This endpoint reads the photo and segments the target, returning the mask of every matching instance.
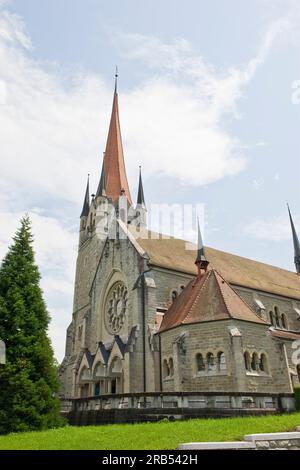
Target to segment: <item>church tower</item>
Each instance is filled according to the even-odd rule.
[[[90,292],[100,259],[109,233],[108,226],[109,220],[108,215],[112,207],[116,209],[120,202],[125,200],[127,208],[133,208],[126,172],[120,124],[117,82],[118,77],[116,72],[112,109],[105,151],[103,157],[101,173],[96,193],[90,196],[90,182],[88,177],[80,220],[78,253],[76,267],[72,322],[68,329],[67,336],[66,355],[62,367],[64,387],[70,394],[74,393],[76,369],[78,361],[88,346],[87,332],[90,327],[91,301]]]

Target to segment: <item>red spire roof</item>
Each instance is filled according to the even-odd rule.
[[[164,331],[180,325],[220,320],[233,319],[248,321],[268,325],[265,321],[260,318],[230,286],[216,270],[213,269],[208,271],[205,275],[192,279],[188,285],[174,302],[165,314],[159,331]]]
[[[118,96],[116,88],[115,89],[111,117],[107,141],[104,160],[106,179],[106,195],[112,199],[114,203],[123,192],[130,204],[132,204],[130,192],[127,179],[124,159],[120,125],[119,117]]]

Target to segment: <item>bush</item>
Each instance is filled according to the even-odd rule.
[[[296,410],[299,411],[300,411],[300,387],[296,387],[294,390],[295,396],[295,402]]]

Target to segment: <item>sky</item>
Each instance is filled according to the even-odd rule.
[[[136,197],[138,178],[138,166],[142,164],[146,204],[203,204],[205,209],[204,241],[207,245],[294,271],[293,248],[286,206],[288,200],[300,233],[300,202],[299,198],[300,150],[299,132],[300,114],[300,5],[298,0],[252,0],[248,3],[237,0],[163,0],[125,0],[121,1],[87,0],[0,0],[0,138],[1,146],[0,169],[0,259],[4,256],[23,214],[28,212],[32,219],[37,261],[42,274],[42,287],[52,320],[49,331],[57,359],[62,361],[65,344],[65,331],[72,318],[72,304],[79,221],[87,174],[91,173],[91,186],[96,190],[110,117],[116,63],[119,71],[118,86],[121,124],[127,171],[132,194]]]

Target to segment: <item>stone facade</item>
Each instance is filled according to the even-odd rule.
[[[261,325],[243,321],[232,320],[209,322],[178,327],[158,334],[157,321],[172,303],[172,293],[182,291],[193,276],[149,265],[147,257],[127,235],[123,225],[121,240],[98,241],[96,233],[91,234],[79,248],[75,287],[73,320],[67,332],[66,356],[61,368],[62,388],[64,397],[92,396],[98,393],[118,393],[162,391],[236,391],[289,393],[299,381],[299,373],[292,362],[293,340],[272,337],[270,329],[271,324]],[[295,309],[300,307],[299,301],[233,286],[243,299],[254,309],[258,310],[257,299],[266,309],[260,314],[269,321],[268,313],[276,308],[286,316],[286,327],[295,332],[299,330],[299,322]],[[125,321],[115,336],[107,327],[105,321],[107,297],[112,288],[119,282],[127,288],[127,301]],[[266,363],[264,371],[245,370],[245,353],[251,358],[256,353],[258,360],[263,353]],[[215,363],[210,371],[197,371],[197,354],[201,354],[206,364],[208,353],[213,355]],[[118,359],[121,368],[116,372],[112,372],[112,363]],[[221,352],[224,356],[221,369],[217,362]],[[96,370],[100,364],[103,372],[97,375]],[[147,276],[140,275],[147,270]],[[82,373],[86,368],[88,375]]]
[[[132,226],[139,230],[146,227],[147,214],[140,174],[138,203],[134,209],[127,184],[119,123],[117,92],[115,91],[112,115],[107,146],[98,191],[90,203],[87,189],[80,224],[72,321],[66,333],[66,352],[60,371],[62,398],[83,398],[106,394],[153,392],[191,392],[195,391],[236,392],[291,393],[294,385],[299,384],[300,370],[292,359],[295,341],[300,338],[300,278],[289,272],[265,266],[267,281],[264,290],[246,287],[256,282],[255,262],[236,257],[231,263],[236,280],[239,274],[238,263],[243,271],[241,286],[231,281],[231,286],[248,305],[258,320],[248,321],[233,318],[183,325],[161,331],[160,326],[165,315],[185,291],[195,276],[193,272],[194,264],[182,249],[183,241],[172,239],[168,245],[158,240],[152,253],[133,234]],[[230,274],[230,255],[210,249],[213,262]],[[264,280],[264,266],[260,262],[257,286]],[[276,294],[276,292],[291,292],[290,297]],[[212,295],[210,309],[215,308]],[[176,267],[171,265],[176,256]],[[281,282],[285,285],[280,289]]]

